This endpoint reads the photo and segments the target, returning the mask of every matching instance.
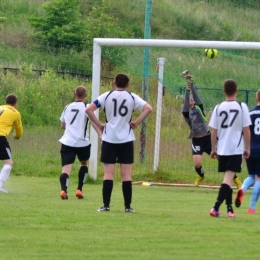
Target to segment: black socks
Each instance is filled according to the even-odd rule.
[[[130,208],[130,206],[132,198],[132,181],[123,181],[122,184],[122,190],[124,198],[125,208]]]
[[[232,197],[232,194],[230,190],[231,190],[230,186],[224,183],[222,183],[220,189],[219,188],[219,193],[217,199],[216,203],[215,201],[214,209],[217,211],[219,211],[219,208],[221,204],[222,204],[225,199],[229,198],[230,194],[231,194]],[[231,199],[232,201],[232,198]]]
[[[60,180],[61,190],[65,191],[66,193],[67,191],[68,183],[69,179],[69,175],[66,173],[62,173],[60,176]]]
[[[102,191],[104,207],[109,207],[113,188],[113,180],[103,180],[103,187]],[[123,181],[122,184],[122,189],[124,200],[125,208],[130,208],[130,206],[132,198],[132,181]]]
[[[102,191],[104,207],[109,207],[110,203],[111,196],[113,187],[113,180],[103,180],[103,187]]]
[[[231,187],[229,191],[229,192],[226,198],[227,212],[232,212],[233,214],[232,201],[232,195],[233,191]]]
[[[202,168],[202,165],[200,168],[196,168],[195,166],[195,170],[199,176],[204,177],[204,172]]]
[[[84,185],[88,172],[88,167],[86,166],[81,166],[78,173],[78,187],[77,189],[81,191],[82,191],[83,183]]]

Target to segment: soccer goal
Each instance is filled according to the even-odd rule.
[[[172,40],[138,39],[126,39],[104,38],[95,38],[93,41],[93,52],[92,85],[92,100],[96,99],[100,94],[101,63],[102,48],[107,46],[118,48],[122,47],[129,48],[147,47],[161,49],[159,48],[168,49],[173,53],[174,53],[176,49],[204,49],[213,48],[219,50],[260,50],[260,42],[243,42],[221,41],[206,41],[184,40]],[[161,115],[154,120],[154,134],[151,139],[151,142],[154,142],[152,152],[153,156],[152,171],[156,171],[160,164],[166,157],[160,158],[160,130],[159,132],[161,121]],[[91,178],[96,179],[97,177],[98,153],[98,138],[97,134],[93,128],[91,128],[90,134],[91,144],[92,142],[91,154],[89,166]],[[158,88],[159,86],[156,103],[157,103],[157,109],[153,109],[157,114],[162,112],[158,106],[162,104],[162,101],[158,100],[162,94],[162,87],[164,84],[164,78],[161,70],[158,79]],[[188,152],[187,151],[177,154],[178,158],[175,159],[177,147],[176,145],[174,151],[170,156],[172,156],[172,161],[176,159],[176,167],[180,167],[180,162],[179,158],[184,154]],[[179,74],[184,70],[189,68],[191,61],[188,53],[182,69],[182,70],[175,72]],[[173,123],[173,132],[179,130],[185,132],[183,135],[187,135],[185,131],[186,126],[179,125],[175,126],[176,120]],[[193,70],[199,70],[201,67],[202,59],[200,58]],[[160,60],[161,67],[165,61],[167,65],[167,57],[161,55],[158,57],[165,57]],[[213,104],[216,104],[217,98],[215,98],[213,103],[211,100],[209,103],[209,110],[213,108]],[[245,63],[245,67],[248,66],[248,70],[252,70],[254,68]],[[169,140],[164,140],[164,144],[169,143]],[[97,109],[96,114],[99,118],[99,113]],[[185,86],[181,82],[179,86]],[[205,68],[209,67],[206,63]],[[178,59],[175,57],[176,63]],[[180,140],[176,140],[177,144]],[[172,166],[168,166],[172,170]],[[182,146],[180,143],[178,147]],[[208,80],[210,83],[210,78]],[[170,135],[166,133],[165,135]],[[168,152],[166,156],[170,153]]]

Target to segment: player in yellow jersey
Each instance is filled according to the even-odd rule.
[[[3,187],[4,182],[8,179],[13,163],[10,147],[7,138],[13,127],[14,129],[14,139],[18,139],[22,136],[23,132],[23,128],[22,123],[21,116],[17,108],[17,96],[13,94],[8,94],[5,99],[5,105],[0,105],[0,160],[2,160],[4,164],[2,169],[0,173],[0,192],[8,193]]]

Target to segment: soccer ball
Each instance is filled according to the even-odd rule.
[[[205,56],[210,59],[212,59],[217,56],[217,52],[218,53],[216,49],[205,49]]]

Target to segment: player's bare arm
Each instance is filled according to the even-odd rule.
[[[136,120],[129,123],[132,129],[136,129],[140,123],[148,117],[152,111],[152,107],[147,103],[146,103],[143,108],[142,113],[140,115]]]
[[[248,125],[247,127],[245,127],[243,128],[244,144],[244,151],[243,155],[245,159],[249,158],[250,154],[250,129]]]
[[[100,130],[102,132],[104,128],[105,124],[101,123],[96,116],[94,112],[97,108],[97,107],[94,103],[90,103],[92,104],[89,104],[85,110],[85,111],[87,114],[91,122],[95,124]]]
[[[217,129],[212,129],[211,136],[211,142],[212,150],[210,156],[212,159],[216,159],[217,157],[216,145],[217,143]]]
[[[63,122],[61,122],[61,126],[60,124],[61,129],[66,129],[66,124]]]
[[[100,129],[94,122],[90,120],[90,122],[93,127],[97,133],[100,139],[102,139],[102,133],[104,128],[103,126],[103,129]]]

